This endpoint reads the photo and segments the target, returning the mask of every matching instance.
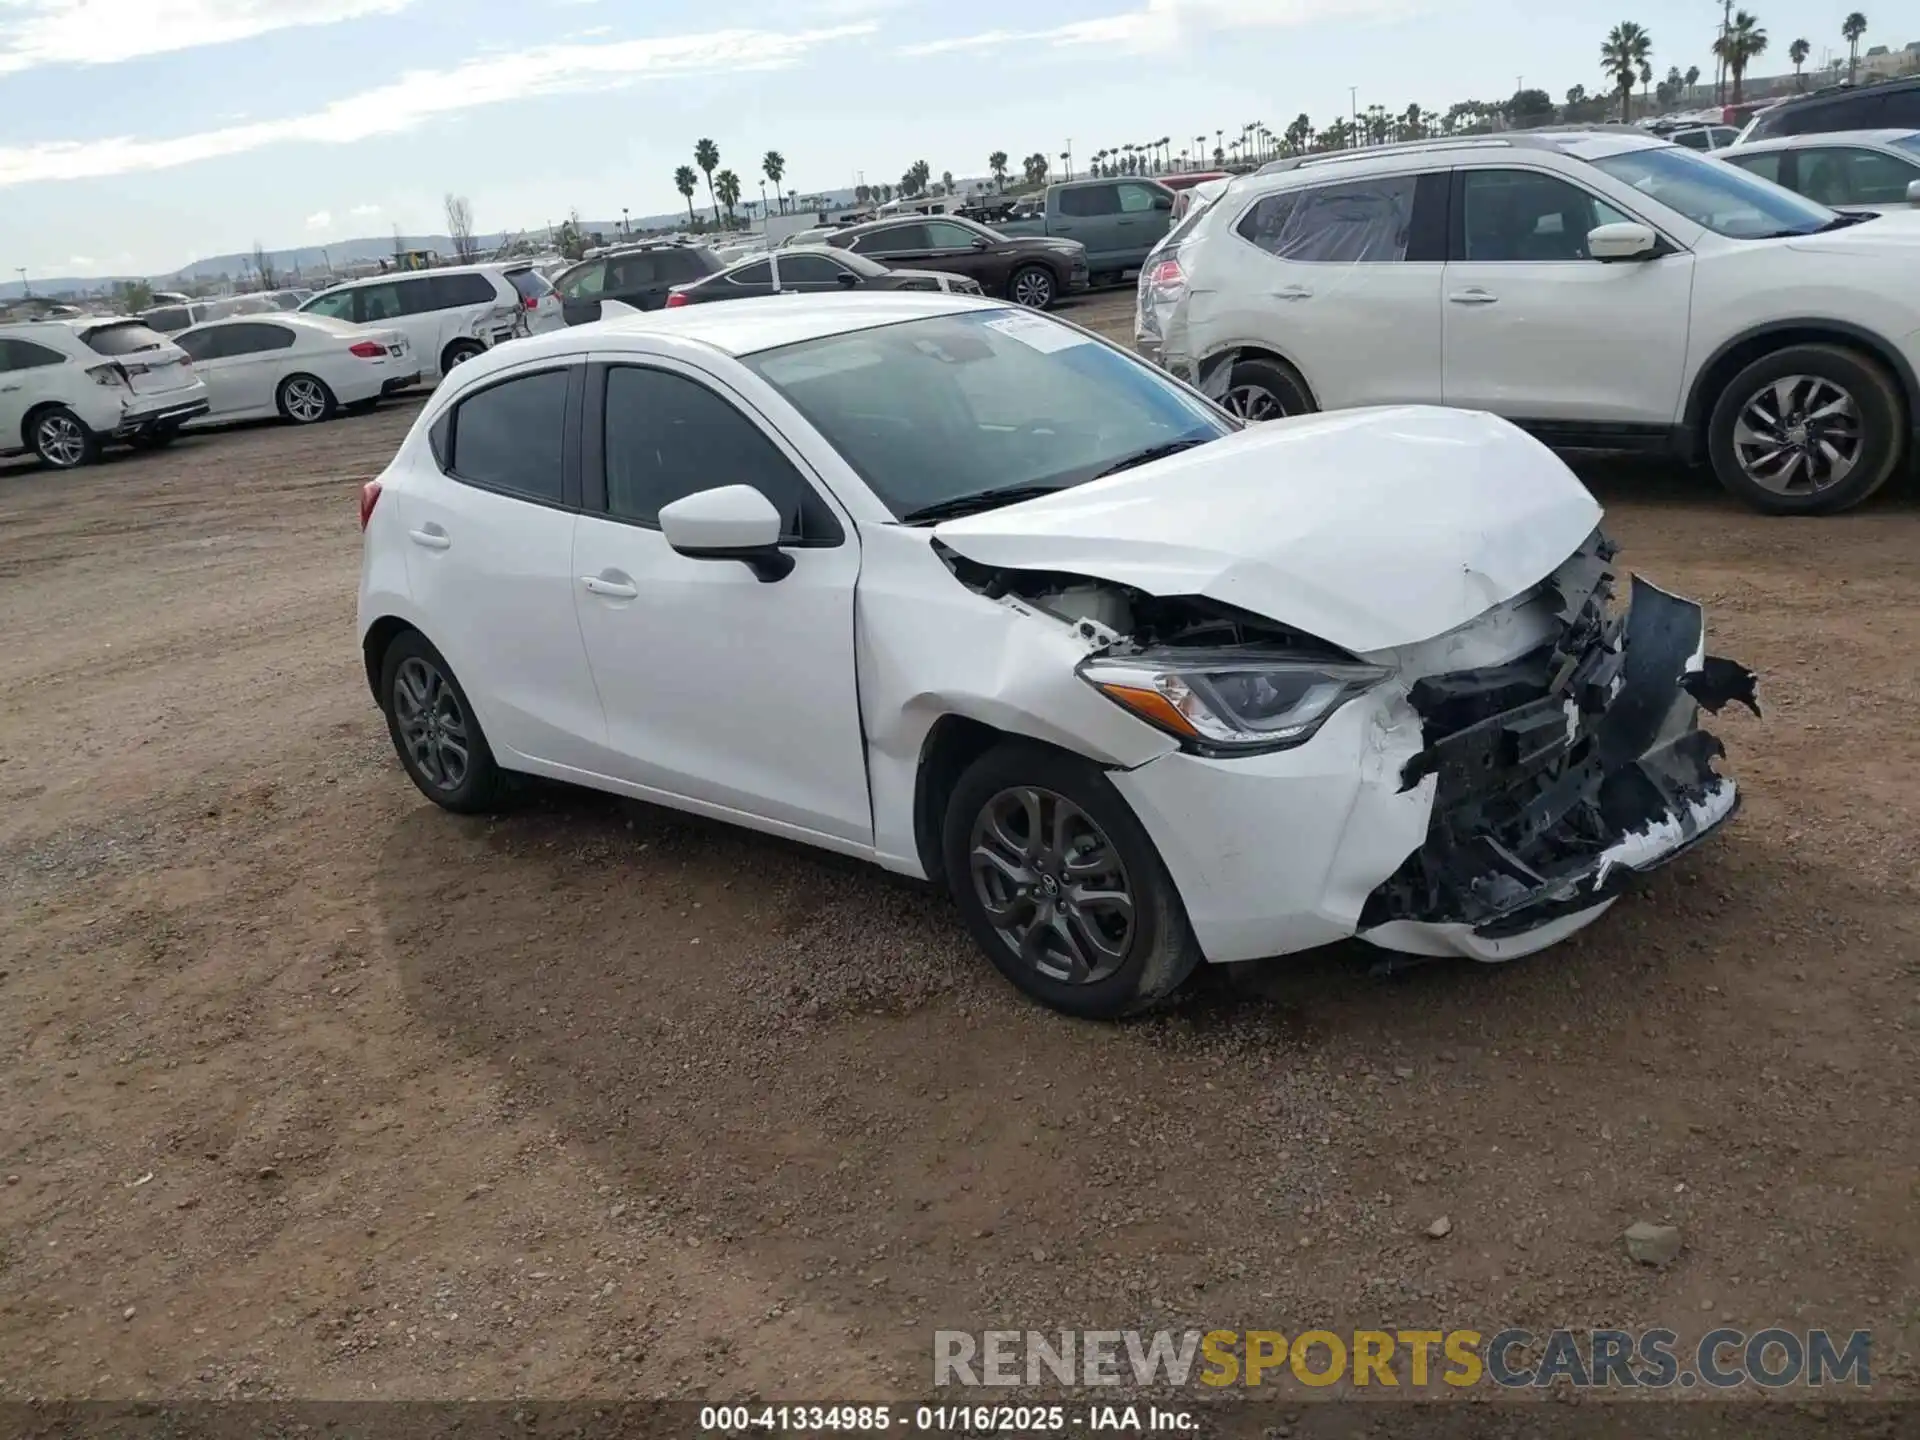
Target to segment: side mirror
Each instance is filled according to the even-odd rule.
[[[1907,202],[1912,206],[1920,207],[1920,180],[1916,180],[1909,183],[1906,192]]]
[[[1172,196],[1161,195],[1154,198],[1154,206],[1155,210],[1170,211],[1173,207],[1174,202]]]
[[[838,284],[848,289],[856,288],[860,282],[860,277],[852,272],[841,270],[836,277]]]
[[[1588,253],[1593,259],[1603,261],[1624,261],[1651,257],[1658,244],[1658,237],[1650,227],[1636,222],[1620,222],[1597,226],[1587,233]]]
[[[971,248],[976,251],[983,251],[989,248],[990,242],[983,236],[976,236],[972,239]]]
[[[662,533],[673,550],[690,559],[737,560],[746,564],[761,582],[773,582],[785,577],[795,567],[793,557],[778,547],[782,519],[773,505],[761,492],[747,485],[730,485],[698,492],[663,506],[658,514]]]

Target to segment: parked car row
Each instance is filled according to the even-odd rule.
[[[1826,160],[1855,145],[1878,163],[1903,144],[1825,135],[1813,150],[1735,148],[1710,157],[1633,130],[1601,128],[1436,140],[1278,160],[1181,220],[1140,273],[1136,340],[1162,365],[1249,421],[1359,406],[1433,403],[1500,414],[1560,449],[1635,450],[1706,460],[1727,489],[1763,512],[1817,514],[1846,510],[1880,489],[1909,456],[1920,413],[1920,210],[1842,214],[1752,172],[1812,153]]]

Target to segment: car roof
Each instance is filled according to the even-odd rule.
[[[1914,128],[1889,128],[1809,132],[1800,134],[1769,137],[1725,148],[1717,154],[1748,153],[1839,144],[1867,144],[1890,145],[1920,134]]]
[[[360,325],[332,317],[307,314],[296,311],[269,310],[220,316],[189,326],[191,330],[207,330],[245,324],[289,324],[298,327],[337,333],[358,332],[378,327]]]
[[[1878,96],[1894,91],[1903,91],[1920,87],[1920,76],[1910,76],[1863,85],[1844,82],[1780,100],[1759,113],[1777,114],[1806,107],[1821,106],[1856,96]]]
[[[1419,160],[1423,155],[1445,152],[1485,152],[1491,150],[1554,152],[1588,160],[1631,151],[1668,146],[1670,142],[1637,127],[1595,125],[1482,135],[1455,136],[1306,154],[1270,161],[1254,173],[1262,178],[1281,174],[1322,173],[1323,169],[1385,161]]]
[[[436,266],[428,270],[397,270],[348,279],[328,287],[320,294],[369,285],[438,275],[474,273],[483,274],[499,274],[511,265],[518,266],[519,262],[477,262],[463,265]]]

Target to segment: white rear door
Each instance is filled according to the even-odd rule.
[[[510,767],[525,759],[590,774],[603,772],[605,723],[575,619],[572,559],[578,467],[568,435],[569,371],[549,365],[514,370],[465,396],[440,432],[443,464],[424,456],[397,488],[409,589],[427,636],[445,656],[474,705],[497,755]]]
[[[1596,225],[1636,219],[1561,175],[1516,166],[1485,166],[1459,171],[1462,218],[1459,258],[1448,262],[1445,277],[1445,404],[1481,409],[1519,421],[1663,427],[1673,424],[1681,408],[1694,261],[1684,249],[1641,261],[1601,262],[1587,257],[1586,236]]]
[[[872,824],[855,674],[853,604],[860,554],[855,527],[801,470],[797,457],[742,400],[710,377],[664,363],[592,366],[585,405],[585,502],[574,544],[575,605],[606,716],[619,779],[738,818],[755,818],[846,850],[871,846]],[[763,578],[740,559],[688,559],[671,549],[657,525],[660,507],[702,490],[738,483],[761,489],[784,517],[793,569],[779,578]]]
[[[64,399],[62,391],[75,385],[94,383],[55,349],[23,338],[0,338],[0,451],[13,449],[24,443],[22,428],[27,412],[43,401]]]
[[[1441,395],[1441,287],[1444,268],[1444,172],[1435,175],[1393,174],[1276,192],[1259,201],[1209,239],[1208,265],[1190,295],[1190,328],[1213,343],[1273,349],[1300,370],[1321,409],[1397,403],[1438,403]]]

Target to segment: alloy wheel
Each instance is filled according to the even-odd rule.
[[[86,438],[77,420],[67,414],[51,414],[41,420],[36,431],[37,450],[49,464],[59,468],[71,468],[78,465],[86,455]]]
[[[1251,423],[1255,423],[1282,418],[1287,414],[1286,406],[1273,392],[1262,386],[1249,384],[1230,387],[1224,398],[1225,408],[1232,414]]]
[[[1039,270],[1028,270],[1016,277],[1013,297],[1016,303],[1029,308],[1044,309],[1052,302],[1053,285],[1049,276]]]
[[[1821,492],[1843,482],[1859,463],[1866,440],[1857,402],[1845,386],[1824,377],[1793,374],[1771,382],[1744,402],[1732,430],[1734,457],[1747,478],[1763,489],[1782,495],[1803,495]]]
[[[971,830],[969,865],[975,896],[1001,940],[1030,967],[1049,979],[1080,986],[1106,979],[1123,965],[1134,935],[1135,907],[1126,867],[1111,839],[1078,804],[1054,792],[1029,785],[1001,790],[982,807]]]
[[[392,701],[395,723],[407,752],[422,775],[436,790],[456,791],[467,777],[470,758],[467,720],[457,692],[436,665],[418,656],[410,656],[400,664],[395,674]]]
[[[327,398],[318,381],[302,377],[288,381],[285,391],[285,404],[290,417],[300,423],[313,423],[323,418],[327,408]]]

